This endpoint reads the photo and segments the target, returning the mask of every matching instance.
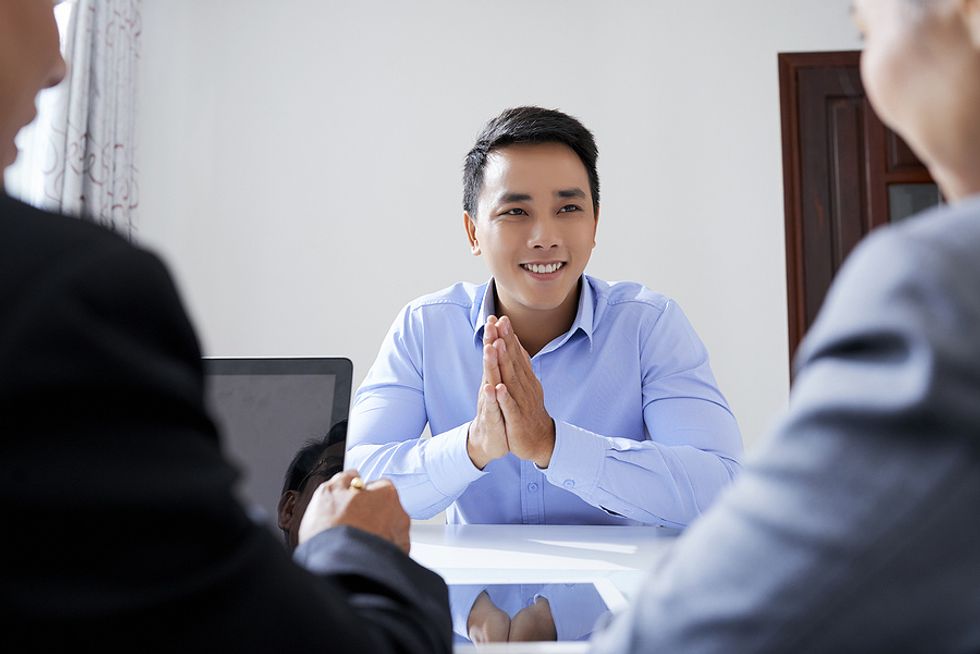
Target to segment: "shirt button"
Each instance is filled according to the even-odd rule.
[[[574,480],[568,479],[563,482],[564,487],[568,488],[572,488],[576,485],[575,484]]]
[[[533,482],[529,483],[527,489],[531,492],[536,492],[538,488],[538,484]]]

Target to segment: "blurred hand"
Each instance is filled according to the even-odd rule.
[[[511,620],[509,639],[511,642],[544,641],[557,641],[557,633],[553,615],[550,609],[550,604],[546,598],[538,597],[532,605],[521,610]]]
[[[510,617],[493,603],[486,591],[483,591],[474,602],[467,620],[467,630],[469,638],[473,643],[478,644],[497,642],[508,642],[511,623]]]
[[[373,534],[393,543],[408,554],[410,550],[410,519],[400,503],[396,489],[390,481],[385,479],[372,482],[362,490],[350,489],[350,483],[359,473],[355,470],[346,470],[320,485],[314,492],[307,507],[299,528],[299,544],[303,543],[324,530],[341,525],[348,525]]]
[[[498,368],[502,383],[496,386],[496,398],[502,414],[509,448],[519,458],[532,461],[541,469],[549,466],[555,443],[555,423],[545,408],[543,389],[531,366],[530,357],[521,345],[508,317],[504,316],[495,324],[499,338],[492,344],[492,348],[497,354]]]
[[[477,413],[469,428],[467,443],[467,453],[476,467],[482,470],[491,461],[506,455],[509,449],[503,418],[497,399],[496,388],[502,382],[496,352],[490,344],[499,339],[495,316],[490,316],[484,330],[483,373],[477,404]]]

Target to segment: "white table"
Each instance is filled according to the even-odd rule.
[[[412,557],[420,563],[436,571],[450,584],[537,583],[591,582],[597,579],[607,579],[628,599],[632,598],[647,572],[667,551],[678,531],[656,527],[624,527],[569,525],[447,525],[417,524],[412,527]],[[457,646],[456,652],[561,653],[583,652],[587,650],[587,643],[533,643],[483,646],[476,650],[471,646]]]

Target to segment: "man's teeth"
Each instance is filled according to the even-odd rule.
[[[565,263],[559,262],[558,263],[546,264],[522,264],[522,267],[532,272],[546,274],[555,272],[561,268]]]

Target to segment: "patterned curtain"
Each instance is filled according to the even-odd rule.
[[[69,68],[68,78],[62,86],[53,110],[49,157],[44,172],[44,206],[67,214],[87,217],[114,228],[131,239],[136,229],[136,216],[139,200],[135,154],[135,128],[136,82],[141,40],[141,0],[76,0],[65,40],[65,55]]]

